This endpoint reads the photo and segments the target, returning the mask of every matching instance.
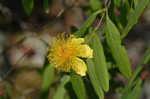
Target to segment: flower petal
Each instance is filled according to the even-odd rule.
[[[65,72],[70,72],[71,68],[71,64],[68,62],[65,63],[60,65],[56,67],[56,68]]]
[[[84,38],[78,38],[72,37],[74,38],[70,38],[70,43],[79,44],[83,43],[84,42]]]
[[[92,58],[93,56],[93,50],[87,45],[80,45],[79,47],[79,51],[77,56],[85,58]]]
[[[71,65],[73,70],[78,74],[82,76],[85,76],[86,75],[87,67],[84,61],[76,57],[72,59],[72,61]]]

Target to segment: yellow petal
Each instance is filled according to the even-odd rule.
[[[77,56],[85,58],[92,58],[93,56],[93,50],[87,45],[80,45],[79,47],[79,51]]]
[[[85,76],[86,75],[87,67],[84,61],[76,57],[72,59],[71,66],[74,71],[78,74],[82,76]]]
[[[70,38],[70,43],[79,44],[83,43],[84,42],[84,38],[78,38],[72,37],[74,38]]]
[[[56,67],[56,68],[65,72],[70,72],[71,68],[71,66],[69,62],[67,62],[65,63],[60,65]]]

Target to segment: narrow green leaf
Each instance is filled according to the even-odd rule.
[[[150,61],[150,46],[145,53],[144,56],[144,57],[141,62],[139,66],[138,66],[134,72],[134,73],[129,81],[129,82],[125,89],[124,88],[125,92],[129,92],[127,91],[130,90],[133,85],[134,81],[138,78],[139,73],[143,70],[144,66],[141,65],[146,64]]]
[[[108,16],[107,15],[106,22],[105,32],[106,36],[106,40],[111,52],[113,57],[116,62],[117,66],[122,74],[127,78],[129,78],[131,75],[131,69],[130,65],[131,66],[127,53],[125,49],[121,44],[121,41],[120,34],[114,23],[110,20]]]
[[[134,7],[136,8],[138,4],[138,0],[134,0]]]
[[[43,0],[43,6],[45,10],[47,10],[49,6],[49,0]]]
[[[94,61],[95,66],[91,68],[94,68],[95,70],[95,72],[99,82],[99,84],[102,88],[104,91],[108,91],[109,89],[109,77],[107,69],[107,65],[103,49],[101,42],[98,36],[94,33],[93,35],[94,35],[92,39],[91,38],[90,46],[92,47],[94,54],[93,63]]]
[[[102,0],[89,0],[90,2],[91,7],[94,11],[102,8]]]
[[[85,35],[85,33],[90,26],[92,25],[98,14],[99,14],[105,11],[107,9],[103,9],[99,10],[93,13],[86,21],[77,32],[76,32],[73,34],[79,37],[81,37]]]
[[[32,11],[34,6],[34,0],[22,0],[22,2],[24,9],[28,16],[29,15],[33,12]]]
[[[114,6],[119,8],[121,5],[122,1],[120,0],[114,0],[112,1],[114,5]]]
[[[131,29],[138,21],[139,18],[146,7],[149,3],[149,0],[136,0],[136,4],[137,2],[135,9],[132,9],[131,7],[131,12],[129,13],[128,22],[124,30],[123,31],[122,36],[121,34],[121,38],[122,38],[126,37],[128,33]]]
[[[42,89],[41,87],[42,92],[44,92],[48,90],[53,81],[54,75],[54,68],[49,64],[45,69],[43,74],[43,78]]]
[[[59,86],[53,98],[54,99],[64,99],[65,93],[66,93],[66,89],[62,86]]]
[[[71,99],[71,98],[68,94],[64,96],[66,97],[63,99]]]
[[[121,99],[139,99],[139,98],[141,94],[142,88],[141,89],[142,80],[139,78],[136,82],[136,83],[133,89],[131,88],[130,87],[130,91],[129,91],[125,94],[123,95]]]
[[[104,99],[104,93],[99,83],[96,72],[95,71],[95,67],[94,69],[95,65],[96,64],[94,64],[92,59],[88,59],[86,60],[88,69],[88,74],[94,89],[99,98],[100,99]]]
[[[136,2],[138,2],[136,7],[135,10],[135,14],[137,18],[141,15],[144,10],[149,3],[149,0],[141,0],[143,1],[139,0]]]
[[[3,96],[0,96],[0,99],[4,99]]]
[[[82,79],[79,75],[72,74],[71,76],[71,80],[72,86],[78,98],[79,99],[87,99],[86,94],[84,83]]]
[[[142,60],[141,64],[147,64],[150,60],[150,46],[146,51],[144,55],[144,59]]]
[[[61,79],[61,83],[57,89],[53,98],[54,99],[64,99],[66,91],[65,87],[64,89],[65,84],[67,84],[69,82],[70,78],[69,76],[65,76]]]
[[[8,97],[11,97],[12,95],[12,87],[10,83],[7,83],[6,85],[6,89],[5,90]]]

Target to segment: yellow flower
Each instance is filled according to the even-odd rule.
[[[66,72],[70,72],[72,70],[76,72],[78,74],[82,76],[85,76],[86,74],[87,68],[85,62],[80,58],[92,58],[93,56],[93,51],[87,44],[83,44],[84,42],[84,38],[76,38],[76,37],[72,35],[67,38],[63,37],[59,37],[61,36],[55,38],[50,45],[51,45],[51,48],[49,50],[50,52],[48,56],[48,60],[51,62],[52,66],[53,66],[58,69]]]

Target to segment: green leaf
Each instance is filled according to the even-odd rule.
[[[142,88],[141,89],[142,80],[139,78],[136,82],[136,83],[133,89],[131,87],[130,89],[127,93],[123,95],[121,99],[139,99],[139,98],[141,94]]]
[[[135,9],[132,9],[131,7],[131,12],[130,10],[128,17],[129,15],[128,20],[128,22],[124,30],[123,31],[122,36],[121,34],[121,38],[122,38],[126,37],[128,33],[131,29],[138,21],[139,18],[146,7],[149,3],[149,0],[137,0],[136,4],[137,2]]]
[[[106,40],[109,47],[112,55],[117,65],[117,66],[122,74],[127,78],[129,78],[131,75],[131,66],[127,53],[125,49],[121,44],[121,41],[120,34],[114,23],[110,20],[108,16],[107,15],[106,21],[105,32],[106,36]]]
[[[95,67],[94,69],[95,65],[96,64],[94,64],[92,59],[88,59],[86,60],[88,69],[88,74],[94,89],[99,98],[100,99],[104,99],[104,93],[99,83],[96,72],[95,71]]]
[[[55,94],[53,98],[54,99],[64,99],[64,98],[66,91],[66,90],[63,86],[59,86],[58,89]]]
[[[129,92],[127,91],[130,90],[133,85],[135,80],[137,79],[139,74],[144,68],[145,67],[141,65],[146,64],[150,61],[150,46],[145,53],[144,56],[144,57],[141,62],[139,66],[137,66],[136,71],[135,69],[134,73],[129,81],[129,82],[125,89],[124,88],[125,92]]]
[[[4,99],[3,96],[0,96],[0,99]]]
[[[12,95],[12,87],[10,83],[6,83],[6,84],[5,88],[6,87],[5,91],[8,97],[11,97]]]
[[[99,9],[102,8],[102,1],[100,0],[89,0],[90,2],[91,7],[94,11]]]
[[[107,65],[103,49],[101,42],[98,36],[94,33],[92,34],[94,35],[90,42],[90,46],[92,47],[94,54],[93,61],[95,65],[94,67],[91,67],[95,69],[95,72],[99,82],[99,84],[102,88],[104,91],[108,91],[109,89],[109,77],[107,69]]]
[[[79,99],[87,99],[86,94],[84,83],[82,79],[79,75],[72,74],[71,76],[71,80],[72,86],[78,98]]]
[[[92,25],[98,14],[99,14],[105,11],[107,9],[102,9],[100,10],[99,10],[93,13],[86,21],[81,27],[79,30],[74,33],[74,35],[79,36],[77,37],[82,37],[87,33],[85,33],[90,26]]]
[[[119,8],[121,6],[122,2],[121,0],[114,0],[112,1],[115,7]]]
[[[141,0],[143,1],[139,0],[136,2],[138,2],[136,7],[135,10],[135,15],[138,19],[139,18],[146,7],[149,3],[149,0]]]
[[[138,4],[138,0],[134,0],[134,5],[136,8]]]
[[[29,15],[33,12],[32,11],[34,6],[34,0],[22,0],[22,2],[24,9],[28,16]]]
[[[67,84],[69,82],[70,78],[69,76],[65,76],[61,79],[61,83],[58,87],[54,95],[53,99],[64,99],[66,91],[65,87],[64,89],[65,84]]]
[[[45,10],[47,10],[49,6],[49,0],[43,0],[43,6]]]
[[[150,47],[148,48],[147,49],[144,55],[144,59],[142,60],[141,64],[147,64],[150,60]]]
[[[42,89],[41,87],[42,92],[46,92],[50,87],[53,81],[54,75],[54,69],[50,64],[47,66],[46,67],[43,74],[43,78]]]

